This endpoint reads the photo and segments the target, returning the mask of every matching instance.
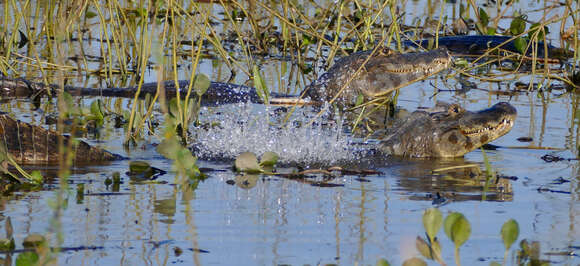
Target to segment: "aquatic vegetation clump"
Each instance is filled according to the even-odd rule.
[[[202,158],[209,158],[232,159],[244,152],[251,152],[257,154],[262,154],[266,152],[274,152],[279,154],[279,163],[323,164],[331,164],[348,161],[352,162],[359,159],[362,150],[371,148],[354,145],[355,139],[345,132],[341,120],[330,120],[327,114],[315,118],[313,123],[309,125],[311,118],[302,114],[294,114],[285,122],[285,114],[281,116],[252,104],[238,104],[225,110],[212,118],[214,122],[205,123],[195,128],[193,145],[195,154]]]

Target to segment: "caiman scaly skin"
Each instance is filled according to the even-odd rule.
[[[328,101],[332,99],[339,93],[341,94],[336,98],[336,103],[352,106],[356,104],[357,98],[360,94],[367,100],[371,100],[376,97],[382,96],[393,90],[425,78],[448,68],[451,63],[451,57],[446,49],[438,49],[426,52],[414,52],[401,54],[385,48],[371,55],[371,51],[362,51],[340,59],[324,74],[306,88],[302,94],[314,101]],[[356,71],[362,66],[361,72]]]
[[[384,137],[381,141],[380,148],[385,154],[408,157],[460,157],[473,150],[508,133],[513,126],[517,113],[516,109],[508,103],[500,102],[487,109],[475,112],[468,111],[456,104],[438,103],[435,109],[428,111],[415,111],[406,118],[395,124]]]
[[[39,126],[35,126],[12,118],[6,114],[0,113],[0,145],[3,145],[5,150],[14,158],[16,162],[24,164],[57,164],[59,161],[58,148],[58,133],[54,131],[45,129]],[[74,145],[75,149],[75,155],[74,162],[80,164],[84,164],[88,163],[93,164],[101,162],[123,159],[124,157],[109,152],[103,149],[92,146],[83,141],[79,141]],[[63,136],[65,145],[70,141],[70,136]]]
[[[386,48],[377,50],[373,55],[371,50],[354,53],[339,60],[326,72],[304,89],[303,94],[315,102],[322,102],[332,100],[336,94],[340,92],[340,96],[336,98],[335,103],[348,106],[354,105],[359,95],[365,96],[369,100],[416,81],[427,77],[448,68],[451,62],[451,58],[446,49],[439,49],[427,52],[399,53]],[[256,103],[263,103],[254,88],[234,84],[218,82],[211,82],[209,89],[203,94],[201,102],[206,105],[214,105],[250,101]],[[30,81],[0,76],[0,96],[23,97],[45,93],[50,90],[54,95],[59,87],[55,85],[47,85]],[[99,89],[65,86],[64,90],[75,96],[134,97],[138,87],[118,88],[103,88]],[[156,94],[158,83],[144,83],[141,88],[141,95]],[[164,84],[167,97],[174,97],[177,91],[175,82],[167,80]],[[299,101],[295,96],[279,95],[273,92],[270,98],[279,98],[288,103],[293,104],[291,100]],[[178,81],[183,97],[185,96],[189,81]],[[364,67],[357,73],[358,68],[366,61]],[[191,97],[196,97],[197,93],[192,93]],[[351,82],[346,84],[352,76]]]

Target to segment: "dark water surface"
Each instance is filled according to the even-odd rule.
[[[179,189],[171,161],[156,153],[154,145],[161,140],[156,136],[149,136],[135,148],[128,151],[122,148],[123,129],[112,129],[110,121],[102,134],[104,141],[88,140],[135,160],[146,160],[156,167],[171,171],[157,180],[164,183],[141,183],[132,181],[125,174],[129,161],[118,161],[106,166],[83,167],[72,173],[66,207],[60,220],[64,247],[97,246],[103,249],[61,252],[58,257],[59,264],[80,265],[158,265],[162,264],[235,265],[303,265],[307,264],[374,265],[381,257],[398,266],[406,259],[420,255],[415,247],[415,237],[425,235],[421,217],[426,208],[438,207],[445,217],[450,212],[462,212],[472,226],[471,238],[459,249],[463,265],[488,265],[492,261],[503,261],[504,247],[499,233],[503,222],[513,218],[519,223],[520,236],[508,256],[508,264],[515,264],[515,252],[521,239],[540,242],[540,258],[559,265],[579,265],[579,256],[553,255],[562,252],[580,253],[580,178],[578,160],[546,162],[540,158],[546,154],[575,159],[578,153],[578,95],[559,90],[499,96],[484,90],[497,90],[497,84],[477,81],[477,88],[466,93],[441,92],[433,96],[437,89],[460,89],[459,81],[443,74],[401,89],[397,103],[403,108],[414,111],[417,107],[430,107],[440,100],[460,104],[470,111],[486,108],[500,101],[508,101],[518,109],[518,116],[512,132],[491,143],[501,148],[486,153],[492,168],[500,174],[517,178],[501,180],[489,188],[486,201],[482,201],[482,183],[468,173],[432,174],[433,169],[474,163],[484,170],[484,155],[479,149],[458,160],[409,160],[389,158],[366,158],[362,164],[383,173],[361,177],[352,175],[339,176],[330,183],[342,186],[318,187],[305,182],[272,176],[238,177],[231,170],[232,160],[199,160],[199,166],[213,169],[194,191]],[[31,233],[47,234],[54,241],[50,219],[55,214],[51,205],[57,197],[54,184],[39,192],[20,192],[0,197],[0,224],[3,229],[6,216],[12,219],[17,248],[21,248],[22,239]],[[280,137],[288,150],[280,155],[287,160],[305,163],[299,152],[315,146],[324,157],[342,159],[340,146],[317,145],[321,141],[308,133],[295,131],[296,139]],[[0,104],[0,111],[8,111],[28,119],[41,116],[40,111],[30,111],[30,104],[24,100]],[[262,68],[270,87],[282,89],[275,79],[285,61],[271,60],[265,62]],[[209,113],[219,111],[239,113],[237,108],[251,108],[246,116],[261,121],[265,107],[232,105],[203,110]],[[454,262],[453,245],[441,230],[438,235],[443,248],[443,260],[449,264]],[[199,67],[213,79],[219,79],[221,65],[205,59]],[[117,193],[103,183],[116,171],[121,173],[123,181]],[[421,18],[423,1],[411,1],[406,8],[411,15]],[[249,138],[266,138],[263,132],[249,136],[230,135],[234,143],[250,142]],[[85,196],[79,200],[75,194],[76,183],[85,185]],[[225,143],[221,147],[236,153],[241,147]],[[529,81],[531,76],[523,75],[512,80]],[[532,137],[532,142],[518,142],[519,137]],[[332,135],[329,142],[345,137]],[[184,69],[180,76],[186,79],[189,74]],[[528,9],[524,0],[517,4]],[[278,171],[293,171],[281,167]],[[451,12],[449,3],[445,12]]]

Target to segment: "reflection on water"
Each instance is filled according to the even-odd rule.
[[[419,160],[407,161],[405,167],[400,167],[399,174],[398,185],[406,191],[410,193],[410,198],[414,200],[431,200],[435,205],[448,203],[454,201],[476,200],[509,201],[513,199],[512,188],[509,180],[501,177],[492,177],[488,182],[487,189],[484,194],[484,189],[486,182],[486,176],[485,169],[482,170],[479,164],[472,162],[466,161],[462,158],[436,161],[432,160]]]

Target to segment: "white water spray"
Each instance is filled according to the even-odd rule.
[[[352,144],[355,140],[348,134],[344,132],[342,123],[328,118],[328,110],[324,115],[314,118],[312,125],[307,125],[316,114],[310,110],[304,110],[299,107],[286,123],[281,122],[287,114],[277,115],[260,105],[243,103],[229,106],[215,115],[207,115],[208,109],[203,110],[202,118],[217,122],[218,125],[208,128],[198,127],[193,129],[194,135],[194,145],[196,149],[196,155],[202,158],[219,158],[230,159],[234,158],[243,152],[252,152],[259,156],[268,150],[279,154],[279,161],[283,163],[324,164],[332,164],[347,161],[351,162],[359,159],[358,153]]]

